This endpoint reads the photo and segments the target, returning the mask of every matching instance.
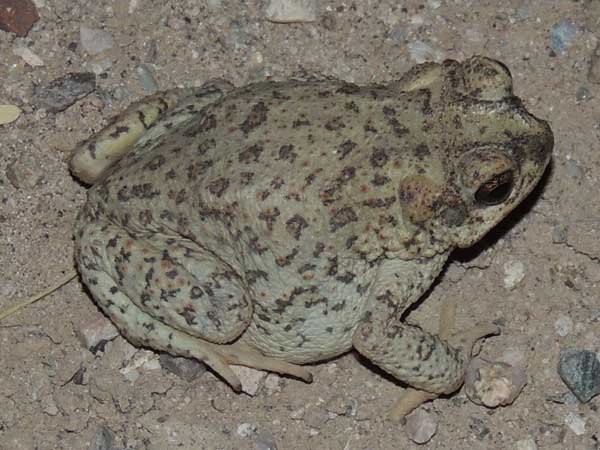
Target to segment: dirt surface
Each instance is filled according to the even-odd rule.
[[[457,253],[438,282],[408,320],[435,331],[440,303],[445,296],[458,302],[458,321],[461,328],[486,318],[502,325],[502,334],[481,344],[481,355],[492,360],[511,359],[527,370],[528,383],[513,405],[492,409],[470,403],[463,391],[423,406],[437,422],[437,432],[422,449],[600,449],[599,396],[585,405],[571,400],[556,370],[560,349],[568,347],[600,351],[600,224],[600,86],[590,71],[600,28],[600,2],[564,0],[500,1],[323,1],[316,23],[276,24],[265,20],[265,1],[36,0],[40,18],[25,39],[0,30],[0,104],[15,104],[24,111],[16,122],[0,126],[0,262],[2,269],[0,310],[47,287],[72,269],[72,225],[86,190],[70,176],[67,165],[70,149],[130,103],[146,94],[139,68],[153,75],[161,89],[200,84],[211,78],[225,78],[238,85],[266,78],[281,79],[303,69],[360,83],[392,81],[420,59],[425,48],[424,59],[465,58],[478,53],[501,60],[512,70],[516,93],[534,114],[550,121],[556,140],[552,169],[528,201],[474,248]],[[154,353],[133,348],[119,337],[94,354],[83,346],[76,334],[102,315],[76,279],[44,300],[0,323],[0,449],[336,449],[351,450],[417,448],[403,425],[390,421],[386,412],[405,388],[352,354],[313,367],[313,384],[272,376],[257,396],[238,395],[209,371],[189,383],[159,367]],[[34,89],[68,73],[96,71],[96,90],[59,113],[39,106]],[[95,56],[82,49],[80,26],[108,31],[114,43]],[[523,280],[507,289],[504,277],[522,262]],[[564,48],[551,39],[551,29],[561,22],[567,31]],[[29,49],[43,64],[33,66],[24,62],[23,49]]]

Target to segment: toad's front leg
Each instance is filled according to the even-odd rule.
[[[441,259],[424,262],[387,260],[382,266],[376,287],[370,298],[368,312],[353,336],[353,346],[364,356],[391,375],[415,388],[434,394],[448,394],[458,389],[463,383],[465,366],[469,359],[473,343],[482,336],[495,332],[496,328],[492,326],[477,327],[477,333],[466,333],[466,338],[457,340],[454,346],[439,336],[428,333],[415,326],[403,323],[400,319],[405,308],[418,298],[431,283],[445,262]],[[429,265],[424,269],[423,264]]]

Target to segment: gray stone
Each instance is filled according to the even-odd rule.
[[[96,83],[95,74],[88,72],[70,73],[58,78],[43,86],[36,87],[34,93],[34,102],[37,106],[42,107],[53,113],[62,111],[94,91],[96,87]]]
[[[33,156],[26,154],[21,154],[18,158],[9,164],[6,169],[6,176],[12,185],[17,189],[32,189],[43,179],[43,173],[39,163]]]
[[[207,369],[204,364],[197,360],[180,357],[174,357],[166,353],[162,353],[159,358],[160,365],[166,370],[172,373],[188,382],[191,382],[205,373]]]
[[[406,417],[406,422],[405,431],[409,439],[418,444],[423,444],[429,441],[435,434],[437,432],[438,422],[437,416],[432,413],[421,408],[419,408]]]
[[[99,29],[89,27],[85,25],[80,25],[80,40],[82,49],[90,55],[96,55],[102,52],[113,48],[114,42],[111,34],[106,31]]]
[[[571,45],[573,39],[578,31],[576,25],[569,19],[563,19],[553,26],[550,31],[550,45],[553,50],[557,52],[562,52]]]
[[[591,351],[568,348],[561,350],[559,359],[558,372],[562,380],[573,393],[581,402],[586,403],[596,395],[600,393],[600,365],[595,353]]]
[[[90,450],[114,450],[114,434],[109,428],[104,425],[100,425],[97,430],[92,439],[90,443]]]
[[[265,13],[267,20],[278,23],[311,22],[317,21],[317,2],[314,0],[271,0],[266,8]]]

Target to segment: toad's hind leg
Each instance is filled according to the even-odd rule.
[[[112,286],[112,289],[98,291],[95,295],[100,306],[116,325],[124,336],[135,345],[141,345],[176,355],[194,358],[205,363],[226,381],[237,392],[241,391],[242,387],[238,378],[228,364],[241,365],[291,375],[308,382],[312,381],[312,374],[303,367],[266,357],[257,351],[237,342],[230,344],[214,344],[168,326],[143,312],[122,292],[118,288],[110,276],[102,271],[96,274],[95,281],[97,285]]]
[[[193,242],[180,236],[171,237],[158,233],[146,236],[132,236],[122,228],[95,216],[94,207],[87,203],[77,221],[76,258],[79,271],[91,292],[101,306],[111,302],[110,294],[123,293],[140,311],[166,325],[207,341],[219,344],[231,343],[240,336],[250,323],[253,313],[252,295],[241,274],[217,256]],[[110,281],[99,283],[98,278],[105,280],[104,274],[108,275]]]
[[[93,184],[109,166],[131,150],[136,144],[146,142],[198,114],[203,107],[215,101],[225,93],[233,89],[233,85],[223,80],[214,80],[196,88],[174,89],[156,93],[131,104],[125,111],[113,118],[107,126],[77,146],[73,152],[71,160],[71,169],[74,175],[82,181],[89,184]],[[144,148],[141,144],[136,148]]]

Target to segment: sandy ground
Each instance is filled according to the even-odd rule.
[[[267,77],[281,79],[304,68],[360,83],[391,81],[414,64],[419,44],[427,44],[427,59],[464,58],[478,53],[502,60],[512,71],[516,92],[534,114],[550,121],[556,140],[552,168],[531,198],[475,248],[455,255],[442,278],[409,319],[433,331],[443,296],[459,300],[458,320],[461,327],[486,317],[502,325],[502,335],[486,340],[480,352],[491,360],[515,354],[527,371],[528,384],[513,405],[492,410],[472,404],[462,392],[424,406],[438,422],[438,431],[423,449],[600,449],[599,398],[585,404],[560,401],[568,391],[556,372],[559,350],[568,347],[600,351],[600,206],[600,86],[587,78],[600,27],[599,2],[563,0],[501,1],[323,1],[317,23],[275,24],[265,20],[264,1],[38,0],[40,19],[25,39],[0,30],[0,104],[15,104],[25,111],[16,122],[0,127],[0,309],[43,289],[72,269],[72,225],[86,190],[71,177],[66,166],[70,149],[129,103],[145,94],[136,68],[143,63],[163,88],[199,84],[218,76],[239,85]],[[190,383],[150,363],[137,369],[134,378],[121,370],[140,357],[152,360],[154,354],[138,353],[119,337],[95,355],[82,346],[75,333],[101,315],[78,281],[73,281],[48,298],[0,323],[0,449],[275,449],[404,449],[420,447],[408,439],[404,427],[387,419],[387,410],[405,388],[350,354],[315,367],[313,384],[278,377],[255,396],[237,395],[210,371]],[[52,113],[35,105],[34,88],[70,72],[98,71],[96,91],[62,112]],[[81,25],[107,30],[115,43],[99,57],[82,52],[79,34]],[[574,31],[563,51],[551,48],[550,29],[567,18]],[[525,278],[511,291],[504,286],[505,269],[523,263]],[[13,51],[25,47],[41,58],[43,65],[32,67]]]

